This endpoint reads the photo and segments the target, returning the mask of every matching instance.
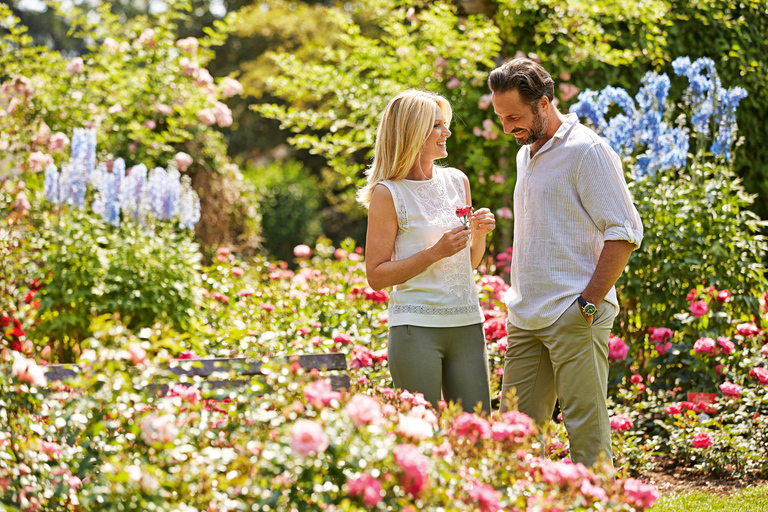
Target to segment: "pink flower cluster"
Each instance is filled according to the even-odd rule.
[[[350,368],[358,368],[369,367],[376,363],[377,363],[387,360],[387,351],[384,349],[377,351],[373,351],[365,346],[361,345],[357,345],[352,349]]]
[[[367,472],[363,472],[359,477],[350,478],[347,482],[348,490],[350,496],[354,497],[361,496],[366,507],[372,508],[382,500],[382,485],[380,481]]]
[[[644,508],[650,508],[659,498],[659,491],[652,485],[643,483],[643,482],[637,479],[629,478],[623,482],[623,486],[624,490],[627,494],[629,501],[637,506]]]
[[[521,443],[529,436],[535,434],[536,428],[534,420],[522,412],[516,411],[509,411],[502,414],[501,421],[496,421],[491,427],[491,433],[493,440],[497,442],[508,441],[515,443]]]
[[[608,345],[609,351],[609,357],[615,361],[620,361],[626,358],[629,351],[629,346],[620,338],[616,336],[611,333],[609,336],[609,341]]]
[[[494,140],[499,137],[499,133],[493,130],[494,125],[493,121],[489,119],[485,119],[482,124],[483,128],[482,129],[477,127],[473,128],[473,134],[476,136],[485,138],[487,140]]]
[[[380,404],[378,400],[369,396],[361,394],[356,394],[343,409],[357,427],[377,423],[381,419],[382,413]]]
[[[141,429],[144,440],[148,445],[153,445],[158,443],[162,444],[172,442],[178,435],[178,429],[175,424],[176,418],[170,414],[160,415],[154,414],[150,414],[141,421]]]
[[[696,317],[701,317],[705,315],[709,312],[709,307],[707,302],[703,300],[699,300],[691,303],[689,309],[692,315]]]
[[[503,494],[488,485],[478,481],[474,481],[466,490],[468,495],[478,506],[477,510],[484,512],[496,512],[503,509],[503,506],[500,501]]]
[[[167,397],[181,397],[182,400],[192,404],[196,404],[201,401],[202,397],[200,390],[193,386],[189,386],[182,384],[177,384],[168,390]]]
[[[487,420],[472,413],[465,412],[455,419],[450,431],[455,437],[467,439],[469,442],[474,443],[481,439],[490,439],[492,435],[491,426]]]
[[[734,383],[726,381],[719,386],[721,391],[726,395],[736,397],[740,396],[741,391],[741,387]]]
[[[616,430],[620,432],[628,430],[634,427],[633,420],[626,414],[621,413],[610,417],[610,425],[612,430]]]
[[[692,446],[696,448],[702,449],[706,449],[712,446],[714,442],[710,433],[706,431],[700,431],[693,436],[692,442]]]
[[[298,419],[294,425],[292,431],[292,440],[291,445],[294,452],[301,457],[324,452],[329,445],[329,440],[322,426],[310,420],[302,419]]]
[[[757,378],[760,384],[764,385],[768,385],[768,369],[763,367],[754,367],[750,370],[749,375]]]
[[[334,400],[338,402],[341,398],[341,393],[332,390],[331,385],[326,379],[321,379],[307,384],[304,388],[304,395],[307,400],[313,407],[318,408],[330,405]]]
[[[406,491],[413,496],[417,496],[428,483],[427,468],[428,470],[428,460],[419,450],[415,445],[409,444],[400,444],[394,448],[394,458],[395,462],[404,473],[403,482]]]
[[[667,328],[653,328],[649,328],[650,341],[655,344],[655,347],[658,353],[662,355],[666,353],[671,347],[671,343],[666,340],[674,338],[674,331]]]
[[[506,318],[502,317],[492,317],[487,319],[483,325],[486,341],[495,341],[507,336],[506,322]]]

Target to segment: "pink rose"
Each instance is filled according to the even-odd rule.
[[[156,46],[156,40],[155,42],[156,35],[155,31],[151,28],[146,28],[138,38],[137,42],[140,46],[152,48]]]
[[[321,426],[312,421],[304,419],[299,419],[294,425],[292,431],[292,448],[295,453],[300,456],[306,456],[315,453],[322,453],[329,445],[328,437]]]
[[[223,96],[227,98],[242,94],[243,90],[243,86],[238,81],[234,79],[229,77],[225,77],[221,82],[220,86],[221,86]]]
[[[41,152],[37,151],[30,154],[28,162],[30,172],[37,172],[43,169],[49,165],[53,163],[53,158],[49,155]]]
[[[417,496],[425,486],[427,482],[428,459],[420,453],[416,446],[409,444],[400,444],[394,448],[394,458],[397,465],[404,473],[403,483],[406,491],[413,496]]]
[[[486,94],[481,96],[478,102],[478,106],[481,110],[485,110],[491,105],[492,95],[493,94]]]
[[[740,395],[741,391],[741,387],[737,384],[726,381],[719,386],[721,391],[726,395],[736,397]]]
[[[230,126],[233,122],[232,112],[227,105],[221,102],[216,102],[212,110],[216,120],[220,127],[226,127]]]
[[[208,70],[204,68],[199,68],[195,74],[195,78],[194,83],[199,86],[205,86],[213,84],[214,81]]]
[[[40,446],[42,452],[51,455],[57,455],[62,451],[62,446],[54,442],[42,441]]]
[[[757,378],[760,384],[764,385],[768,384],[768,369],[761,367],[754,367],[750,370],[749,375]]]
[[[22,213],[26,212],[30,210],[31,206],[27,197],[24,191],[21,191],[17,193],[13,207],[17,212]]]
[[[171,442],[178,436],[178,429],[175,424],[176,418],[170,414],[160,415],[154,414],[150,414],[141,421],[141,428],[144,441],[149,445],[153,445],[158,443],[163,444]]]
[[[629,350],[629,346],[620,338],[611,334],[609,337],[609,357],[615,361],[620,361],[626,358]]]
[[[477,510],[481,512],[497,512],[503,509],[503,506],[500,501],[503,494],[486,484],[476,480],[467,490],[467,494],[478,504]]]
[[[216,123],[217,119],[213,111],[208,108],[199,110],[197,114],[197,118],[203,123],[208,126],[210,126]]]
[[[728,338],[720,336],[717,339],[718,344],[723,348],[723,352],[727,355],[731,354],[735,350],[735,346],[733,342],[728,339]]]
[[[643,482],[637,479],[629,478],[623,482],[624,491],[626,492],[630,502],[639,507],[644,508],[649,508],[659,499],[659,491],[652,485],[643,483]]]
[[[760,333],[760,329],[756,325],[752,323],[743,323],[737,325],[737,334],[747,337],[751,337]]]
[[[366,507],[371,508],[375,506],[382,498],[382,484],[368,472],[364,472],[358,477],[350,478],[347,483],[349,495],[353,497],[361,496]]]
[[[182,51],[187,53],[192,54],[196,53],[199,45],[198,40],[194,37],[189,37],[176,41],[176,46]]]
[[[21,357],[15,359],[12,365],[12,375],[16,377],[19,381],[27,383],[37,387],[41,387],[46,385],[47,381],[45,377],[44,367],[38,366],[34,360]]]
[[[61,132],[57,132],[53,134],[49,142],[48,148],[51,153],[54,153],[67,146],[70,142],[69,138],[65,134]]]
[[[634,427],[633,421],[628,415],[624,414],[617,414],[610,417],[610,423],[611,429],[619,431],[619,432],[628,430]]]
[[[460,86],[460,81],[457,77],[453,77],[445,86],[449,89],[454,89]]]
[[[193,162],[192,157],[188,154],[184,152],[177,152],[174,156],[174,160],[176,164],[179,171],[182,172],[186,171]]]
[[[139,343],[132,343],[128,349],[130,356],[131,361],[136,365],[141,364],[147,364],[146,355],[146,350],[142,348]]]
[[[308,246],[304,244],[301,244],[294,247],[293,254],[298,258],[305,258],[309,257],[312,253],[312,249]]]
[[[512,210],[507,207],[503,207],[496,210],[496,215],[498,218],[505,219],[511,219],[513,215]]]
[[[696,317],[700,317],[706,315],[709,310],[708,304],[705,300],[700,300],[692,303],[689,307],[690,312]]]
[[[458,438],[466,438],[472,443],[476,442],[480,439],[490,439],[492,435],[491,427],[487,420],[471,413],[465,412],[454,420],[451,429],[451,433]]]
[[[715,341],[711,338],[707,337],[702,337],[695,342],[694,347],[694,351],[697,353],[704,353],[709,354],[714,351],[716,345]]]
[[[154,130],[156,127],[156,122],[153,120],[147,120],[142,123],[142,126],[150,130]]]
[[[172,107],[162,103],[158,103],[155,107],[156,111],[161,114],[167,116],[172,115],[173,111]]]
[[[331,404],[335,400],[337,401],[341,399],[341,393],[332,390],[331,385],[326,379],[321,379],[307,384],[304,388],[304,395],[308,402],[314,407],[318,409]]]
[[[84,60],[80,57],[75,57],[66,65],[65,69],[68,73],[73,74],[78,74],[83,72],[84,68]]]
[[[579,88],[572,84],[566,83],[560,83],[558,87],[561,97],[563,101],[568,101],[578,94],[580,90]]]
[[[238,277],[242,277],[243,276],[245,272],[243,268],[236,266],[231,268],[231,272],[234,276]]]
[[[728,290],[720,290],[722,291],[718,291],[715,297],[718,302],[729,302],[731,297],[731,292]]]
[[[671,404],[664,408],[665,412],[670,415],[677,415],[682,413],[682,409],[680,405],[676,404]]]
[[[199,64],[196,62],[185,57],[184,57],[179,60],[179,64],[184,74],[191,77],[197,75],[199,68]]]
[[[714,442],[709,432],[703,431],[695,434],[692,441],[692,445],[696,448],[704,449],[708,448],[714,444]]]

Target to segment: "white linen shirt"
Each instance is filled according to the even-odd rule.
[[[517,180],[514,192],[514,237],[509,290],[505,293],[509,322],[520,329],[536,330],[551,326],[585,289],[592,277],[605,242],[611,240],[627,240],[638,248],[643,238],[643,226],[625,181],[620,158],[600,136],[580,123],[576,114],[569,114],[552,138],[531,158],[528,144],[517,153]],[[614,286],[603,299],[615,307],[617,316],[620,310]]]

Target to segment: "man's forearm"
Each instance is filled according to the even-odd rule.
[[[634,244],[623,240],[606,241],[600,255],[596,269],[589,283],[583,292],[582,295],[586,300],[596,305],[600,303],[615,284],[626,266],[632,251],[634,250]]]

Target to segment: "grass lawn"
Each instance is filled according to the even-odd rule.
[[[655,506],[651,508],[651,512],[768,512],[768,485],[734,492],[726,497],[719,496],[699,491],[686,492],[661,498]]]

